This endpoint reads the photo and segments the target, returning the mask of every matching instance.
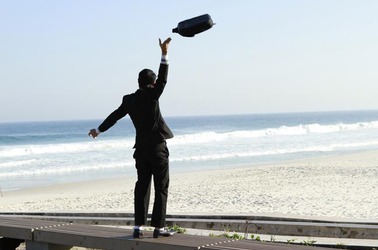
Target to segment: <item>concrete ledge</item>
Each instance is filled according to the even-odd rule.
[[[378,233],[378,226],[374,225],[353,224],[333,223],[320,223],[298,222],[287,222],[265,221],[247,221],[248,225],[248,230],[254,233],[268,234],[277,235],[285,235],[308,236],[319,237],[342,238],[367,239],[377,239]]]
[[[165,217],[168,219],[212,219],[227,220],[260,221],[278,221],[301,222],[335,223],[350,224],[378,225],[378,219],[351,219],[327,217],[296,216],[274,215],[252,215],[244,214],[240,215],[236,214],[229,214],[225,215],[215,214],[169,214]],[[77,218],[83,217],[87,220],[91,218],[94,220],[107,220],[116,222],[118,220],[122,220],[133,221],[134,213],[102,212],[104,213],[98,212],[0,212],[0,216],[13,217],[11,216],[31,218],[49,218],[47,217],[56,218],[58,217]]]

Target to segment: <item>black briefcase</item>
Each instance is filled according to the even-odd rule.
[[[185,37],[193,37],[197,34],[207,30],[211,28],[214,24],[209,14],[205,14],[200,16],[199,16],[179,22],[177,27],[173,29],[172,30],[173,33],[177,33]]]

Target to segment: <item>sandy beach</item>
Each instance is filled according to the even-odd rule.
[[[328,217],[378,220],[378,150],[330,157],[316,158],[266,165],[207,171],[171,174],[171,180],[168,209],[168,214],[244,214],[290,216],[305,216]],[[0,197],[0,212],[133,212],[133,193],[136,177],[130,177],[67,184],[5,192]]]

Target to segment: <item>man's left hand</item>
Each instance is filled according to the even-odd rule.
[[[99,135],[96,130],[97,129],[91,129],[88,134],[88,136],[90,136],[94,139]]]

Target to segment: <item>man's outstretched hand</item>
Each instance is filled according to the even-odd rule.
[[[94,139],[99,135],[96,130],[97,129],[91,129],[88,134],[88,136],[90,136]]]
[[[168,38],[162,43],[161,39],[159,37],[159,44],[161,48],[162,52],[163,55],[167,55],[168,51],[168,47],[171,40],[172,40],[170,37]]]

